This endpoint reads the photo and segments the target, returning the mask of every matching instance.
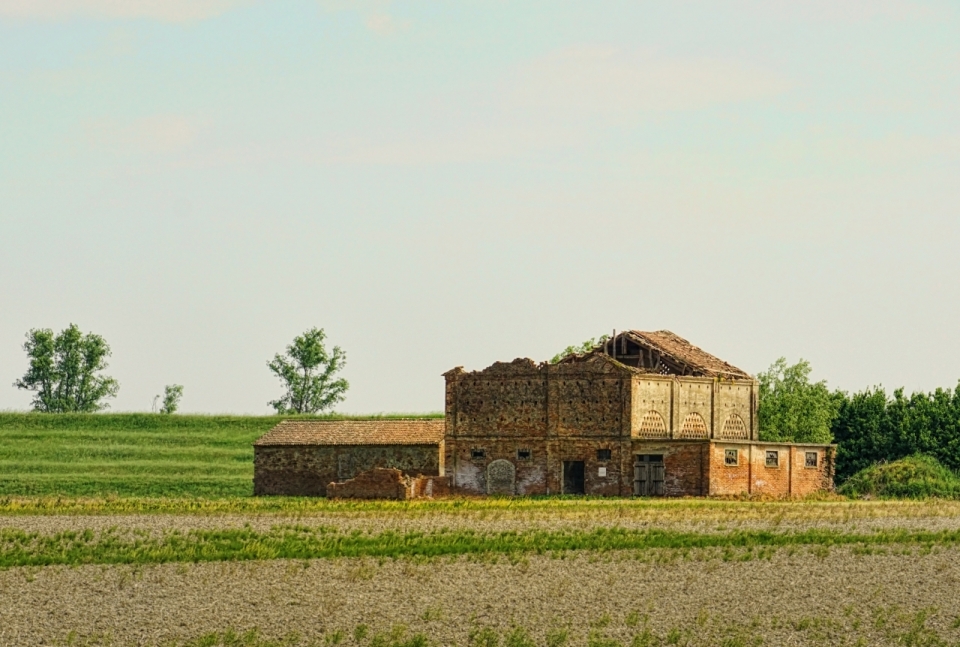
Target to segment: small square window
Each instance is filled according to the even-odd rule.
[[[517,456],[518,460],[529,460],[531,457],[531,449],[517,449]]]
[[[724,461],[726,466],[737,466],[739,461],[739,449],[725,449],[724,457]]]
[[[485,457],[485,453],[483,449],[471,449],[471,458],[475,460],[479,459],[483,459]]]
[[[818,452],[805,452],[805,467],[810,468],[814,468],[818,467]]]
[[[779,467],[779,452],[775,450],[768,450],[765,454],[765,461],[766,467],[771,468],[775,468]]]
[[[597,452],[597,461],[607,461],[611,460],[612,456],[612,449],[598,449]]]

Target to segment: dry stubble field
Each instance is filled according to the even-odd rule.
[[[585,500],[458,501],[399,504],[341,504],[323,501],[265,511],[244,503],[190,507],[172,503],[132,507],[120,502],[45,502],[9,500],[0,504],[0,645],[72,644],[150,645],[285,644],[361,647],[478,647],[698,645],[960,645],[960,504],[948,502],[788,502]]]

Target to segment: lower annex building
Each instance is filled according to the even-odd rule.
[[[800,496],[832,488],[835,446],[761,442],[758,437],[758,384],[749,374],[711,355],[669,331],[625,331],[586,355],[570,356],[555,364],[519,359],[470,373],[459,367],[445,373],[446,391],[442,438],[438,434],[425,443],[422,429],[407,439],[399,428],[390,432],[391,451],[376,451],[383,444],[375,427],[387,432],[381,421],[349,421],[354,432],[369,425],[369,432],[339,443],[330,443],[350,430],[331,432],[334,422],[299,423],[297,440],[273,430],[255,443],[255,492],[259,494],[321,494],[327,490],[320,481],[342,482],[360,475],[357,469],[394,468],[411,477],[429,474],[444,478],[443,491],[472,495],[580,494],[618,496],[693,496],[753,494],[777,496]],[[284,473],[296,464],[297,477]],[[271,444],[271,434],[285,445]],[[412,455],[424,464],[412,465]],[[414,453],[403,446],[417,446]]]

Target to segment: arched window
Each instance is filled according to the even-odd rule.
[[[691,413],[684,418],[679,431],[676,437],[681,439],[692,438],[708,438],[708,432],[706,424],[703,418],[698,413]]]
[[[638,433],[638,437],[657,438],[664,438],[668,437],[667,428],[663,417],[657,411],[649,411],[643,417],[640,422]]]
[[[748,439],[748,432],[744,420],[738,415],[734,413],[727,418],[723,425],[720,436],[721,438],[736,439]]]

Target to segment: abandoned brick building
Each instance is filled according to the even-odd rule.
[[[254,494],[325,496],[329,485],[344,482],[377,468],[391,468],[408,477],[439,476],[443,474],[444,419],[394,419],[317,421],[301,420],[283,421],[254,443]],[[396,490],[401,484],[394,475],[378,472],[383,478],[372,486],[375,493],[394,492],[389,498],[408,498]],[[432,481],[428,480],[423,484],[407,479],[406,488],[415,488],[419,485],[432,489]]]
[[[740,493],[797,496],[832,487],[834,446],[759,442],[757,414],[758,384],[749,374],[709,354],[669,331],[650,332],[628,331],[615,336],[590,354],[567,357],[554,365],[521,359],[469,373],[458,367],[444,374],[446,379],[445,463],[452,488],[463,493],[483,494],[712,495]]]
[[[761,442],[758,438],[758,384],[749,374],[709,354],[669,331],[650,332],[628,331],[615,336],[589,354],[570,356],[555,364],[519,359],[470,373],[459,367],[445,373],[446,389],[444,420],[283,422],[255,443],[255,494],[326,495],[331,484],[335,496],[413,496],[433,489],[469,494],[569,494],[662,496],[752,494],[800,496],[832,487],[835,446]]]

